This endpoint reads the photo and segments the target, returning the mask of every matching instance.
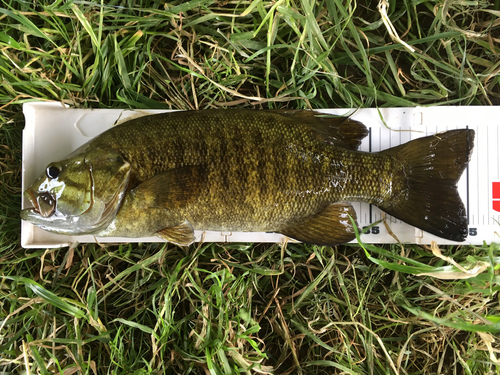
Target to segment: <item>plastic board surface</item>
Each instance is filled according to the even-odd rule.
[[[500,107],[435,107],[417,108],[390,108],[350,110],[346,109],[329,109],[320,111],[327,114],[349,115],[365,124],[370,130],[369,136],[364,139],[360,149],[364,151],[377,152],[424,136],[451,129],[470,128],[476,131],[475,147],[471,160],[458,185],[460,194],[467,208],[469,223],[469,236],[463,244],[480,244],[498,241],[500,229],[500,161],[497,154],[500,143]],[[56,102],[26,103],[23,108],[26,120],[26,124],[23,134],[23,156],[22,187],[23,191],[30,186],[50,162],[63,158],[78,147],[120,121],[140,113],[156,113],[164,111],[137,111],[113,109],[69,109]],[[440,244],[457,244],[429,234],[384,214],[377,207],[367,204],[356,202],[352,204],[357,211],[359,227],[365,227],[384,219],[386,220],[370,228],[370,232],[362,235],[362,241],[370,243],[395,243],[396,239],[387,232],[386,224],[401,242],[428,244],[433,240]],[[143,238],[122,238],[83,236],[74,237],[51,234],[23,220],[21,244],[26,248],[45,248],[67,246],[76,242],[84,243],[159,242],[164,241],[157,237]],[[212,242],[279,242],[283,240],[283,235],[271,233],[252,233],[248,232],[228,233],[196,231],[197,241]],[[22,203],[23,209],[28,203],[25,198]]]

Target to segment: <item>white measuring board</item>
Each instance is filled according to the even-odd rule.
[[[500,107],[417,107],[413,108],[350,109],[327,109],[319,112],[340,115],[352,115],[353,119],[363,122],[370,130],[369,136],[364,139],[360,148],[362,151],[375,152],[402,144],[414,139],[451,129],[470,128],[476,131],[475,144],[471,160],[458,185],[460,194],[467,209],[469,224],[469,235],[465,242],[459,243],[442,239],[422,231],[384,214],[375,206],[357,202],[353,203],[360,227],[367,226],[385,218],[385,222],[379,223],[371,228],[370,233],[362,234],[362,240],[368,243],[395,243],[396,239],[387,233],[385,223],[401,242],[428,244],[433,240],[440,244],[480,244],[500,241],[500,162],[497,154],[500,143]],[[69,109],[57,102],[32,102],[24,105],[23,110],[27,122],[23,134],[23,154],[22,187],[23,191],[32,184],[50,162],[62,159],[78,147],[120,121],[140,113],[157,113],[165,111],[137,111],[113,109]],[[49,248],[67,246],[75,242],[88,243],[163,242],[159,237],[139,238],[122,238],[83,236],[67,236],[52,234],[23,221],[22,225],[21,245],[26,248]],[[272,233],[252,233],[248,232],[228,233],[196,231],[197,241],[212,242],[280,242],[284,239],[283,235]],[[29,206],[27,199],[23,199],[22,208]]]

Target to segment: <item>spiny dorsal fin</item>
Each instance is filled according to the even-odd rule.
[[[169,242],[182,246],[187,246],[194,242],[195,238],[194,234],[194,230],[190,222],[186,220],[180,225],[163,229],[157,232],[156,235],[160,237]]]
[[[362,141],[368,134],[368,130],[365,125],[360,122],[344,116],[334,116],[308,110],[272,110],[272,112],[285,116],[290,116],[299,123],[306,126],[316,134],[319,140],[329,143],[336,146],[354,150],[358,149]]]
[[[290,237],[303,242],[325,246],[333,246],[351,241],[355,238],[355,233],[349,215],[356,221],[356,212],[350,203],[342,202],[329,205],[323,210],[311,216],[305,218],[296,223],[292,226],[280,232]]]

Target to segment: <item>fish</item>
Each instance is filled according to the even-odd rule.
[[[298,241],[325,246],[335,246],[355,239],[356,213],[351,203],[359,201],[375,205],[388,214],[434,235],[453,241],[464,241],[468,233],[466,210],[457,189],[457,183],[467,165],[473,150],[475,132],[470,129],[451,130],[420,138],[380,152],[369,153],[357,150],[369,131],[363,123],[344,116],[326,116],[310,110],[214,110],[180,111],[144,116],[126,121],[100,134],[61,160],[50,163],[42,174],[24,193],[32,207],[21,210],[21,218],[49,232],[68,235],[93,235],[97,237],[121,237],[132,238],[154,236],[178,245],[187,246],[195,241],[194,230],[254,232],[276,232]]]

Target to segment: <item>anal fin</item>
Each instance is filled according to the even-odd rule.
[[[156,235],[169,242],[182,246],[187,246],[194,242],[195,238],[193,226],[186,220],[181,224],[177,226],[165,228],[157,232],[156,231]]]
[[[353,218],[357,226],[356,216],[356,212],[350,203],[342,202],[329,205],[323,210],[315,214],[305,218],[296,223],[292,226],[281,231],[282,234],[297,240],[308,243],[325,246],[333,246],[351,241],[355,238],[355,233],[349,215]]]

